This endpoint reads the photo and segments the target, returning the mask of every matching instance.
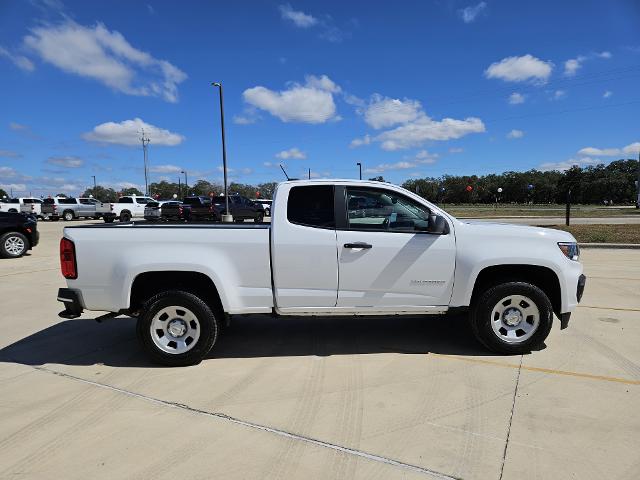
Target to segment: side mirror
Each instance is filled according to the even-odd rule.
[[[444,217],[440,215],[434,214],[430,214],[429,217],[428,232],[432,234],[442,235],[443,234],[448,233],[448,225]]]

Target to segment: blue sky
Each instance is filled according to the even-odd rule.
[[[18,0],[0,2],[0,187],[15,193],[51,194],[65,192],[78,195],[97,176],[98,184],[119,187],[144,184],[139,129],[145,128],[150,138],[149,155],[152,180],[176,180],[184,168],[192,179],[220,180],[221,157],[218,97],[210,82],[221,81],[224,85],[228,156],[233,181],[252,183],[284,179],[278,165],[283,163],[291,176],[305,176],[309,167],[314,176],[356,177],[358,161],[363,163],[366,177],[381,175],[397,184],[409,178],[447,174],[469,175],[512,170],[568,168],[571,164],[588,165],[637,155],[640,144],[640,3],[634,0],[544,2],[485,1],[311,2],[170,2]]]

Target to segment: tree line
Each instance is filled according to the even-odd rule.
[[[602,204],[606,201],[616,204],[631,204],[636,202],[636,192],[635,181],[637,177],[638,161],[629,159],[582,168],[575,166],[563,172],[531,170],[523,172],[510,171],[498,174],[463,176],[447,175],[407,180],[401,186],[435,203],[493,203],[497,201],[504,203],[534,203],[539,204],[562,203],[566,201],[567,193],[570,189],[572,203],[595,204]],[[182,198],[187,195],[220,195],[224,191],[222,185],[199,179],[196,183],[187,186],[165,181],[149,184],[150,195],[161,199]],[[243,195],[249,198],[259,198],[272,199],[277,182],[270,182],[253,185],[232,182],[229,186],[229,193]],[[114,189],[98,186],[95,192],[93,188],[86,189],[83,196],[92,195],[102,201],[115,202],[120,195],[144,194],[135,188],[124,189],[117,193]],[[384,177],[375,177],[370,180],[384,181]]]

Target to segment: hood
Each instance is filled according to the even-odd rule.
[[[561,230],[556,229],[515,224],[498,223],[474,220],[474,221],[458,221],[463,230],[468,229],[483,236],[489,236],[494,235],[499,237],[520,238],[524,238],[531,239],[537,237],[541,239],[550,240],[558,242],[577,242],[572,234]]]

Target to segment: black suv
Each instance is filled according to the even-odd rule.
[[[17,258],[22,256],[28,250],[34,247],[38,244],[39,236],[37,229],[37,220],[32,216],[19,213],[7,212],[0,212],[0,258]]]
[[[163,219],[170,220],[183,220],[190,221],[197,220],[220,221],[220,213],[213,205],[210,198],[205,196],[190,196],[184,198],[182,204],[164,204],[161,208],[161,215]]]
[[[264,207],[259,203],[253,201],[246,197],[239,195],[229,195],[229,210],[235,222],[243,222],[247,219],[252,219],[257,223],[262,223],[265,215]],[[225,212],[225,196],[212,197],[213,204],[223,215]]]

